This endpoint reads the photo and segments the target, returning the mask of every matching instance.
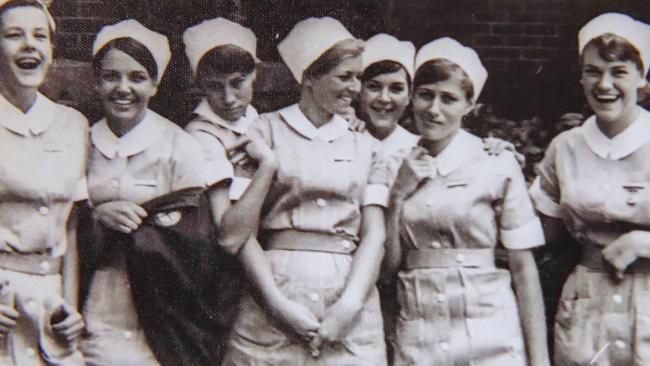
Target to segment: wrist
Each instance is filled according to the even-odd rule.
[[[268,173],[273,173],[277,170],[278,164],[277,159],[274,157],[268,157],[263,159],[259,162],[259,166],[258,169]]]

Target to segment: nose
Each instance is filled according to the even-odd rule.
[[[356,77],[352,77],[348,85],[348,90],[356,95],[357,94],[360,92],[361,88],[361,82],[358,77],[354,76]]]
[[[36,40],[34,36],[30,33],[26,33],[24,36],[23,41],[23,48],[26,50],[33,50],[36,48],[35,43],[36,45]]]
[[[232,105],[236,100],[236,96],[235,92],[232,87],[228,86],[224,86],[223,96],[223,100],[224,104],[228,105]]]
[[[428,109],[429,114],[433,117],[437,117],[440,113],[440,101],[438,97],[435,97],[431,102],[431,103],[429,106],[429,111]]]
[[[130,88],[127,76],[124,76],[119,79],[116,89],[120,92],[127,93],[130,91]]]
[[[389,93],[387,88],[382,88],[380,93],[378,97],[378,100],[386,103],[390,102]]]
[[[601,90],[609,90],[612,86],[612,78],[609,72],[603,72],[600,77],[598,81],[597,87]]]

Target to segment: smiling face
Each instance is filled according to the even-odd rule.
[[[2,13],[0,20],[0,81],[10,88],[38,88],[44,80],[52,60],[52,49],[48,18],[43,10],[32,6],[22,6],[8,9]]]
[[[218,73],[207,76],[201,82],[201,87],[211,108],[215,114],[227,121],[236,121],[245,115],[247,107],[251,103],[253,96],[253,82],[255,78],[255,71],[247,74],[237,72],[226,74]]]
[[[473,104],[466,97],[466,92],[462,86],[463,78],[462,74],[456,70],[448,79],[434,83],[424,84],[417,86],[414,91],[413,98],[413,114],[416,125],[423,139],[439,142],[449,141],[455,134],[460,129],[462,117],[471,111]]]
[[[380,74],[364,82],[361,89],[360,98],[360,105],[362,113],[367,117],[366,121],[371,132],[375,131],[382,135],[386,136],[393,131],[398,121],[402,116],[408,105],[409,101],[409,89],[406,71],[402,68],[395,72]]]
[[[633,61],[607,61],[600,56],[597,48],[589,45],[583,50],[582,59],[582,70],[581,83],[586,98],[590,106],[599,120],[608,123],[621,123],[627,125],[633,122],[637,111],[638,89],[644,86],[646,81]]]
[[[101,65],[98,74],[98,90],[103,104],[107,119],[128,126],[133,126],[143,119],[150,99],[157,93],[157,87],[155,80],[150,76],[145,67],[128,54],[118,49],[112,48],[105,55],[101,61]]]
[[[359,77],[362,67],[362,61],[360,56],[345,59],[333,69],[327,73],[319,77],[311,78],[305,81],[311,89],[314,101],[323,109],[329,113],[342,115],[346,113],[350,107],[352,102],[357,96],[360,90],[360,84]]]

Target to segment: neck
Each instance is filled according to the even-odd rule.
[[[37,88],[21,88],[11,87],[7,82],[2,82],[0,85],[0,94],[12,104],[19,109],[24,113],[28,111],[34,103],[37,97]]]
[[[139,117],[135,119],[131,119],[127,120],[123,119],[106,117],[106,119],[109,129],[118,137],[122,137],[140,123],[144,118],[146,114],[146,110]]]
[[[302,112],[316,128],[320,127],[328,122],[333,118],[333,114],[325,110],[321,107],[316,104],[311,94],[307,90],[303,89],[299,103],[299,107]]]
[[[435,157],[443,151],[450,143],[459,131],[458,130],[445,137],[441,139],[437,140],[433,140],[423,139],[422,142],[422,147],[426,149],[431,156]]]
[[[371,124],[369,122],[366,126],[369,133],[374,137],[379,140],[383,140],[387,138],[389,136],[395,131],[397,127],[397,123],[396,123],[392,125],[388,128],[377,128]]]
[[[596,123],[601,132],[611,139],[623,131],[632,124],[633,124],[639,115],[640,111],[638,106],[634,105],[636,106],[619,119],[615,121],[609,121],[601,120],[596,115]]]

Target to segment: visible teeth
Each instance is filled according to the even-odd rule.
[[[612,102],[617,100],[618,98],[618,96],[606,95],[595,95],[596,99],[603,102]]]
[[[29,57],[30,58],[22,58],[17,60],[16,62],[17,66],[23,69],[34,69],[40,65],[40,61],[38,59]]]
[[[116,99],[113,101],[117,104],[123,105],[127,105],[132,103],[132,100],[120,99]]]

